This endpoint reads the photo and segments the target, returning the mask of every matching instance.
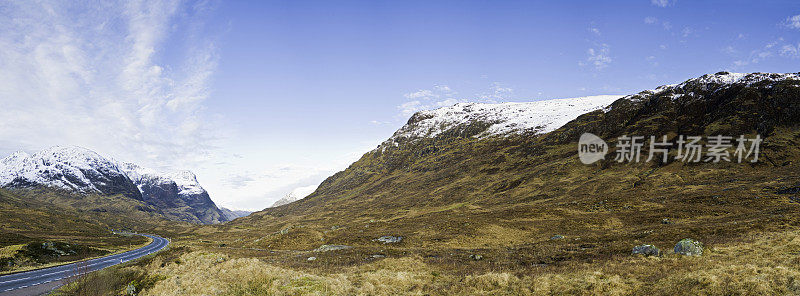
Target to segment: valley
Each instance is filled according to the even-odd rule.
[[[680,292],[716,294],[790,294],[797,291],[800,210],[797,201],[800,129],[800,79],[797,74],[750,73],[743,74],[720,72],[622,97],[594,97],[499,105],[462,104],[417,113],[393,136],[342,171],[328,178],[310,196],[218,224],[194,224],[172,219],[155,205],[122,196],[107,197],[101,194],[70,194],[47,188],[17,188],[4,191],[9,206],[34,211],[65,209],[91,223],[77,233],[93,237],[92,223],[156,234],[173,239],[172,248],[145,260],[122,265],[96,273],[96,279],[127,278],[132,280],[107,286],[106,291],[120,291],[135,281],[149,281],[141,295],[199,295],[211,290],[223,295],[346,294],[599,294],[668,295]],[[668,162],[619,162],[612,159],[619,149],[616,140],[624,135],[664,135],[674,140],[680,135],[721,135],[763,136],[757,162],[687,162],[679,160],[677,145],[668,147]],[[608,156],[590,166],[579,162],[577,138],[588,131],[611,143]],[[53,232],[43,225],[36,235],[25,232],[19,219],[4,219],[4,232],[37,238]],[[699,254],[684,253],[684,238],[697,246]],[[88,287],[85,283],[65,286],[64,295]],[[110,242],[100,235],[84,241]],[[563,109],[586,111],[570,117]],[[637,248],[650,249],[646,255],[633,254]],[[106,198],[118,200],[104,204]]]

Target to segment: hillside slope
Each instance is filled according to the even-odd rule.
[[[216,228],[204,228],[204,238],[249,247],[310,250],[327,243],[355,246],[355,253],[388,248],[439,258],[481,250],[500,264],[512,266],[555,263],[571,259],[588,260],[629,253],[633,246],[645,243],[667,247],[683,237],[695,237],[713,245],[752,233],[779,229],[798,224],[797,204],[793,202],[800,182],[798,171],[800,128],[800,81],[797,74],[735,74],[722,72],[620,98],[605,108],[586,113],[560,127],[549,129],[518,129],[502,133],[490,133],[498,121],[479,116],[445,126],[435,133],[413,133],[421,121],[435,119],[437,111],[416,113],[395,136],[344,170],[328,178],[308,198],[280,207],[270,208]],[[576,141],[583,132],[593,132],[613,145],[621,135],[666,136],[674,143],[678,135],[707,136],[721,134],[733,136],[759,134],[764,140],[757,163],[690,163],[675,161],[676,145],[669,147],[670,162],[617,163],[612,160],[617,148],[613,148],[604,160],[589,166],[578,162]],[[404,237],[401,242],[387,245],[375,239],[387,235]],[[399,134],[419,135],[412,137],[395,137]]]

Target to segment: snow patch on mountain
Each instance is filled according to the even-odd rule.
[[[55,146],[30,155],[21,151],[16,152],[0,161],[0,186],[6,186],[19,183],[29,183],[75,190],[81,193],[100,192],[97,185],[110,185],[104,183],[113,178],[125,176],[116,161],[107,159],[92,151],[81,147],[71,146]]]
[[[179,194],[186,196],[203,194],[205,191],[196,179],[196,175],[190,171],[182,170],[183,171],[165,172],[161,172],[151,169],[142,167],[132,163],[125,163],[121,166],[129,178],[141,189],[142,184],[146,183],[157,184],[162,184],[175,183],[180,190]]]
[[[126,177],[141,189],[141,184],[145,181],[161,184],[173,182],[178,186],[181,195],[192,195],[201,194],[205,192],[198,182],[195,175],[191,171],[160,172],[130,163],[120,163],[115,160],[103,157],[91,150],[76,146],[54,146],[32,154],[21,151],[16,152],[0,160],[0,188],[18,183],[36,184],[72,190],[82,193],[101,193],[102,191],[98,189],[98,185],[109,185],[104,183],[109,177]]]
[[[687,87],[696,85],[700,86],[704,89],[708,89],[716,85],[728,86],[741,85],[749,87],[753,87],[762,82],[773,82],[789,80],[800,80],[800,72],[796,73],[743,73],[719,72],[714,74],[708,74],[695,78],[689,79],[681,83],[660,86],[652,90],[647,90],[631,95],[624,97],[627,99],[644,99],[652,95],[658,95],[664,93],[673,93],[672,98],[677,99],[685,95],[691,96],[695,94],[686,91]],[[764,84],[764,87],[770,88],[771,84]]]
[[[489,124],[488,128],[475,137],[500,136],[521,133],[528,133],[543,134],[554,130],[585,113],[600,109],[609,105],[623,96],[617,95],[600,95],[584,97],[513,103],[459,103],[449,107],[445,107],[433,110],[421,111],[414,114],[407,124],[394,133],[394,135],[382,144],[383,148],[390,146],[397,146],[400,142],[421,138],[432,138],[455,127],[477,122],[481,122]]]
[[[274,203],[271,207],[275,207],[285,205],[302,199],[306,197],[315,191],[318,186],[316,185],[312,185],[310,186],[306,186],[297,188],[293,190],[285,196]]]

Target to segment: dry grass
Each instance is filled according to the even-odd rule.
[[[556,268],[545,268],[523,272],[489,272],[480,274],[458,275],[440,269],[417,256],[384,259],[375,262],[352,267],[340,273],[328,273],[279,267],[254,258],[233,258],[225,254],[202,251],[194,251],[183,254],[178,260],[155,258],[145,268],[152,274],[165,279],[156,283],[153,288],[145,291],[144,295],[446,295],[673,295],[678,294],[701,295],[783,295],[800,293],[800,231],[785,231],[751,237],[740,241],[712,247],[701,257],[688,257],[673,255],[656,258],[633,256],[618,257],[596,263],[576,263]]]

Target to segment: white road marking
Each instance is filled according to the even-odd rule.
[[[140,249],[133,250],[118,254],[109,256],[105,258],[97,258],[83,262],[92,262],[85,267],[89,268],[89,271],[78,275],[83,275],[108,267],[116,265],[116,260],[119,259],[121,264],[126,258],[130,258],[129,261],[143,257],[151,254],[155,251],[161,250],[169,244],[168,240],[158,237],[159,238],[148,236],[153,239],[153,243]],[[46,277],[69,272],[71,267],[75,267],[76,263],[72,263],[62,266],[50,267],[54,269],[61,268],[69,268],[63,270],[49,273],[35,275],[27,277],[0,282],[0,285],[32,279]],[[43,282],[5,289],[3,292],[5,292],[30,287],[63,279],[68,277],[60,277],[60,278],[48,280]],[[112,262],[110,265],[95,270],[91,270],[90,266],[95,266],[107,263]],[[41,269],[39,270],[28,271],[29,274],[48,269]],[[101,260],[103,259],[107,259],[102,261],[92,261],[95,260]],[[13,277],[13,275],[3,276],[6,277]],[[116,258],[113,256],[119,256]]]

